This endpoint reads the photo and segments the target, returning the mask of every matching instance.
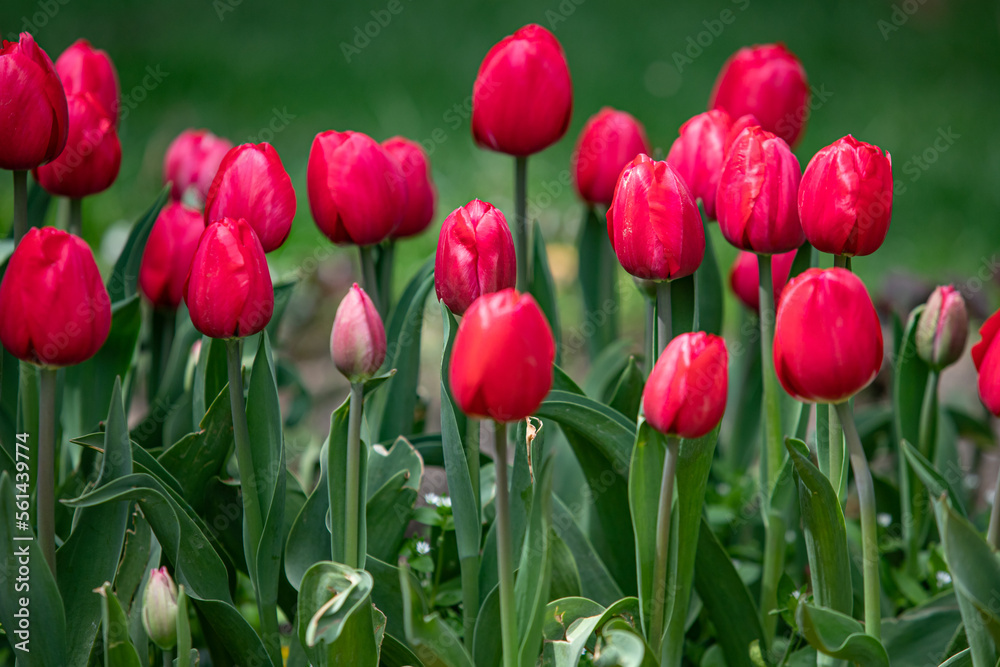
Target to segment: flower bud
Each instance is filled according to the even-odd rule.
[[[426,154],[418,143],[402,137],[394,137],[382,142],[382,146],[397,162],[405,183],[406,195],[406,204],[403,210],[402,221],[392,234],[392,238],[403,238],[416,235],[424,231],[433,219],[435,209],[436,191],[431,177],[429,161]]]
[[[963,297],[952,285],[936,287],[927,301],[925,307],[918,320],[916,332],[916,350],[921,359],[934,369],[938,371],[956,362],[963,354],[968,334],[968,316]]]
[[[103,192],[113,184],[119,172],[121,161],[121,147],[113,119],[92,94],[84,93],[68,94],[69,124],[68,139],[64,150],[52,161],[35,169],[34,174],[40,185],[52,194],[74,198],[80,198]]]
[[[451,213],[442,224],[435,259],[435,287],[437,296],[455,314],[462,315],[480,295],[514,287],[516,280],[516,256],[513,239],[503,213],[490,204],[477,199]]]
[[[656,362],[643,391],[643,409],[646,420],[653,428],[662,433],[687,438],[698,438],[708,434],[720,421],[726,408],[728,381],[728,357],[726,345],[721,337],[703,332],[693,332],[680,335],[671,340]]]
[[[67,96],[82,93],[89,93],[93,95],[102,109],[106,111],[113,124],[117,127],[118,123],[120,99],[120,91],[117,73],[111,59],[105,51],[94,49],[86,39],[79,39],[62,53],[55,63],[55,69],[60,78]]]
[[[172,650],[177,643],[178,591],[166,567],[151,570],[143,595],[141,615],[143,625],[149,638],[163,651]]]
[[[1000,330],[1000,311],[997,311],[984,322],[979,331],[981,340],[972,348],[971,353],[975,366],[979,374],[978,381],[978,387],[980,398],[989,411],[996,416],[1000,416],[1000,345],[996,344],[997,334]]]
[[[213,338],[245,337],[261,331],[270,321],[274,306],[273,288],[264,251],[256,235],[244,219],[223,218],[210,224],[203,232],[193,259],[185,291],[185,301],[193,324],[199,332]]]
[[[337,369],[352,383],[361,382],[370,378],[378,371],[384,361],[386,354],[386,334],[382,320],[369,296],[355,283],[341,302],[336,313],[331,336],[331,354]]]
[[[715,219],[715,199],[725,154],[725,142],[731,123],[728,114],[720,110],[712,110],[697,115],[685,122],[679,130],[679,136],[673,143],[667,157],[667,162],[684,180],[694,197],[702,201],[707,216],[711,219]]]
[[[110,331],[111,319],[111,302],[90,248],[81,238],[51,227],[31,228],[15,249],[9,260],[0,289],[0,342],[17,358],[40,366],[60,367],[78,364],[92,357],[104,344]]]
[[[179,202],[170,202],[162,209],[153,226],[145,247],[139,271],[139,288],[154,307],[176,310],[183,299],[185,285],[194,255],[205,227],[202,212]]]
[[[517,421],[531,415],[540,405],[552,386],[555,345],[550,326],[531,294],[520,294],[513,289],[506,289],[499,292],[484,294],[471,305],[460,323],[453,345],[449,374],[452,394],[461,410],[470,416],[489,417],[501,422]]]
[[[759,271],[758,256],[753,252],[740,251],[732,266],[729,276],[729,282],[732,290],[739,300],[750,310],[759,311]],[[786,253],[771,256],[771,262],[772,284],[774,303],[778,304],[784,287],[787,282],[797,251],[791,251]]]
[[[233,146],[229,140],[218,137],[209,131],[188,129],[176,137],[168,148],[164,160],[163,173],[164,183],[172,182],[171,196],[175,200],[190,199],[196,206],[203,206],[215,176],[223,159]]]
[[[643,126],[630,114],[606,106],[588,120],[580,134],[576,148],[571,158],[571,169],[577,191],[581,198],[588,203],[609,206],[612,201],[616,184],[621,171],[640,153],[650,154],[650,148]]]
[[[475,81],[472,98],[472,130],[476,143],[485,148],[515,156],[527,156],[542,150],[559,140],[567,130],[572,110],[572,82],[562,46],[552,33],[535,23],[525,26],[492,47],[482,62]]]

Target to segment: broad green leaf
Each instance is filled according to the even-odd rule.
[[[794,277],[800,274],[809,268],[817,266],[818,262],[818,253],[815,252],[813,246],[807,241],[797,249],[789,275],[789,280]]]
[[[853,618],[836,611],[803,602],[798,605],[796,613],[796,620],[800,630],[810,645],[823,654],[872,667],[889,667],[889,659],[883,646],[878,640],[864,633],[862,625]]]
[[[571,552],[580,577],[581,591],[582,595],[603,605],[609,605],[625,596],[624,595],[591,543],[575,521],[572,513],[557,495],[553,500],[553,528]]]
[[[761,352],[757,332],[759,327],[757,316],[746,309],[741,309],[742,319],[739,330],[743,338],[730,346],[730,392],[727,415],[724,419],[723,457],[728,470],[734,474],[742,474],[752,465],[759,450],[761,438],[760,422],[762,399]]]
[[[369,573],[329,561],[321,561],[312,566],[303,577],[299,591],[297,616],[299,620],[298,636],[312,664],[335,666],[377,667],[382,636],[385,629],[385,616],[371,605],[372,578]]]
[[[930,600],[921,606],[911,609],[896,617],[884,619],[881,628],[881,640],[893,665],[914,665],[933,664],[944,659],[948,655],[944,651],[961,623],[961,614],[955,595],[949,592]]]
[[[537,219],[534,223],[532,238],[532,270],[531,283],[528,290],[535,299],[546,318],[551,328],[556,346],[555,363],[560,364],[562,347],[561,338],[561,331],[557,303],[557,294],[555,284],[549,266],[546,243]]]
[[[168,183],[160,192],[157,198],[151,206],[135,223],[107,281],[107,288],[112,304],[127,299],[137,294],[139,270],[146,243],[155,221],[161,209],[167,203],[170,187]]]
[[[95,593],[101,595],[98,604],[101,611],[101,623],[103,646],[104,667],[140,667],[142,663],[136,651],[129,638],[127,618],[118,599],[113,592],[111,584],[107,582],[92,591],[91,596]]]
[[[695,312],[695,275],[690,275],[685,277],[670,281],[670,298],[672,338],[681,334],[693,331]]]
[[[423,667],[423,663],[419,659],[402,640],[395,637],[387,632],[384,636],[380,656],[380,663],[381,667]],[[293,667],[289,662],[288,667]]]
[[[442,445],[449,492],[451,496],[459,559],[479,558],[482,531],[478,499],[474,495],[466,454],[463,447],[463,435],[459,429],[458,415],[445,383],[441,382],[442,402],[441,410],[442,432]]]
[[[367,527],[367,553],[382,560],[397,557],[412,516],[423,473],[423,463],[417,451],[402,435],[387,452],[381,445],[373,448],[369,457],[368,474],[368,499],[366,505]]]
[[[601,620],[604,609],[593,602],[597,609],[587,616],[572,615],[568,618],[554,619],[550,622],[547,617],[547,624],[553,624],[560,629],[559,635],[554,633],[551,638],[547,636],[544,648],[543,663],[556,667],[577,667],[583,654],[585,648],[589,642],[594,631]],[[558,600],[551,603],[547,615],[552,613],[551,606],[565,601]],[[569,600],[585,600],[582,598],[569,598]],[[557,614],[566,612],[555,611]],[[565,624],[559,623],[561,619]]]
[[[635,437],[635,425],[625,415],[588,397],[562,391],[551,391],[534,414],[540,418],[554,421],[562,426],[578,432],[602,457],[615,466],[615,472],[623,477],[627,476],[627,467]]]
[[[962,501],[962,497],[954,488],[950,480],[946,479],[910,442],[904,439],[900,443],[900,449],[908,463],[910,468],[925,486],[932,499],[937,499],[944,495],[949,499],[953,510],[963,517],[967,516]],[[961,481],[960,478],[954,481]]]
[[[36,182],[32,180],[29,184],[27,205],[28,221],[29,227],[43,227],[52,201],[52,195]]]
[[[653,576],[655,561],[656,526],[658,521],[658,502],[666,453],[666,438],[643,420],[638,431],[631,461],[628,489],[630,511],[635,540],[637,574],[643,631],[648,632],[650,608],[653,594]]]
[[[593,328],[593,332],[585,338],[591,361],[618,338],[619,296],[616,283],[618,262],[608,239],[606,223],[601,219],[594,207],[588,206],[585,210],[578,243],[579,259],[579,279],[583,300],[585,319]],[[568,342],[573,348],[580,342],[571,337]]]
[[[566,544],[558,535],[553,526],[549,533],[551,569],[551,581],[549,593],[550,598],[576,597],[581,595],[582,585],[579,572],[572,552]]]
[[[547,642],[553,642],[565,639],[570,627],[579,619],[593,616],[600,617],[605,610],[604,606],[585,597],[576,596],[557,599],[550,602],[546,605],[545,621],[543,625],[543,640]]]
[[[640,369],[633,356],[629,360],[627,367],[619,378],[608,405],[630,419],[637,419],[646,378],[645,373]]]
[[[387,637],[391,635],[406,646],[405,638],[403,594],[400,584],[400,569],[369,555],[366,561],[366,571],[370,573],[373,579],[373,586],[371,594],[372,601],[387,617]],[[412,573],[408,573],[418,599],[414,602],[422,609],[427,609],[427,601],[423,591]],[[383,660],[385,656],[385,646],[383,646]]]
[[[226,344],[224,340],[202,336],[201,343],[197,364],[194,371],[192,405],[192,423],[200,424],[209,407],[223,391],[228,383],[228,373]]]
[[[177,621],[176,625],[177,631],[177,652],[176,667],[190,667],[192,663],[192,644],[189,615],[188,612],[188,598],[184,586],[180,585],[178,592]],[[194,649],[194,655],[197,656],[198,652]]]
[[[534,663],[541,650],[542,627],[551,584],[552,568],[550,532],[552,512],[552,489],[553,459],[548,456],[542,464],[533,490],[534,494],[526,533],[514,587],[514,595],[519,643],[519,663],[525,665]],[[536,439],[543,437],[544,428],[539,430]]]
[[[601,636],[595,649],[594,667],[659,667],[659,664],[651,654],[652,652],[643,639],[636,631],[623,621],[618,620],[607,624],[601,632]]]
[[[295,287],[299,283],[298,279],[291,279],[273,285],[274,299],[274,307],[271,319],[266,326],[266,331],[269,339],[274,340],[277,338],[279,328]]]
[[[420,599],[420,593],[409,574],[409,567],[403,562],[399,569],[404,611],[403,615],[406,638],[414,653],[426,667],[474,667],[474,663],[457,636],[441,619],[437,613],[428,614]],[[495,626],[492,631],[496,631],[499,626]]]
[[[724,307],[724,292],[722,278],[712,238],[714,226],[706,221],[705,226],[705,253],[701,264],[694,274],[696,286],[696,301],[699,319],[698,330],[721,335],[722,330]]]
[[[630,351],[633,346],[632,342],[626,339],[619,339],[604,348],[592,362],[585,381],[582,387],[586,395],[597,400],[605,400],[614,386],[615,382],[626,366],[631,355]]]
[[[947,659],[947,660],[938,667],[973,667],[971,649],[965,649]]]

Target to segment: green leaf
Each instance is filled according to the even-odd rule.
[[[962,500],[961,495],[955,490],[950,481],[940,474],[934,466],[909,442],[905,439],[900,442],[900,448],[912,470],[926,487],[932,499],[937,499],[944,495],[949,499],[953,510],[963,517],[967,517]]]
[[[738,341],[730,346],[730,376],[740,389],[727,410],[727,431],[723,440],[726,445],[723,449],[723,455],[727,470],[740,475],[750,468],[758,451],[761,438],[760,422],[762,399],[761,354],[759,339],[756,334],[759,328],[757,316],[744,308],[739,329],[740,333],[753,334],[754,338]]]
[[[139,270],[146,243],[154,223],[162,208],[167,203],[170,187],[169,183],[163,188],[150,208],[136,221],[116,262],[113,270],[107,281],[107,288],[112,304],[137,295],[137,290]]]
[[[371,605],[372,577],[367,572],[329,561],[315,563],[304,575],[299,591],[297,616],[299,620],[298,637],[312,665],[377,667],[381,642],[385,627],[385,616]]]
[[[603,605],[609,605],[623,597],[623,593],[587,537],[576,523],[572,513],[557,495],[553,499],[553,526],[556,533],[566,545],[572,555],[579,574],[582,595]]]
[[[627,367],[619,378],[608,405],[630,419],[637,419],[641,402],[646,377],[632,355],[629,359]]]
[[[670,297],[672,338],[681,334],[693,331],[695,308],[695,276],[692,275],[670,281]]]
[[[939,661],[943,661],[948,654],[944,651],[961,623],[961,614],[955,595],[949,592],[930,600],[921,606],[913,608],[894,618],[884,619],[881,628],[881,640],[893,665],[915,665],[934,664]]]
[[[36,182],[32,181],[29,185],[27,206],[28,220],[29,227],[43,227],[50,207],[53,196]]]
[[[712,239],[712,225],[705,221],[705,253],[701,264],[694,274],[696,284],[699,319],[698,330],[718,335],[722,333],[724,306],[724,292],[722,278]]]
[[[632,456],[628,486],[629,503],[635,542],[639,599],[641,603],[641,616],[643,629],[648,632],[649,616],[653,594],[653,576],[655,560],[656,527],[658,520],[658,502],[666,453],[666,438],[643,420],[639,427]]]
[[[635,438],[635,425],[625,415],[593,399],[564,391],[551,391],[535,413],[536,417],[552,420],[579,433],[598,453],[610,463],[616,464],[615,472],[623,477],[627,476],[627,463],[630,459],[633,442]]]
[[[973,667],[971,649],[965,649],[947,659],[947,660],[938,667]]]
[[[550,544],[551,578],[549,597],[553,598],[576,597],[581,595],[582,585],[579,572],[572,552],[566,544],[553,528],[549,535]]]
[[[532,257],[533,256],[531,283],[528,290],[536,300],[547,320],[552,331],[556,346],[555,364],[560,363],[562,349],[561,334],[557,303],[557,293],[549,265],[546,244],[538,220],[534,222]]]
[[[140,667],[142,663],[136,651],[129,638],[127,618],[118,599],[115,595],[110,583],[105,582],[103,585],[93,590],[90,595],[97,593],[101,596],[98,605],[101,611],[101,626],[103,635],[104,667]]]
[[[422,606],[420,593],[409,574],[409,568],[405,562],[401,562],[399,573],[402,592],[404,612],[403,616],[406,638],[413,650],[425,667],[474,667],[474,663],[455,633],[441,619],[437,613],[428,614],[426,609]]]
[[[646,644],[642,637],[637,634],[635,630],[622,621],[614,621],[607,624],[602,631],[595,652],[594,667],[658,667],[659,664],[651,654],[652,652]]]
[[[381,667],[423,667],[423,663],[419,659],[406,645],[402,640],[398,639],[387,632],[384,637],[381,649],[380,662]],[[287,667],[292,667],[290,663]]]
[[[583,386],[584,393],[594,399],[603,400],[607,398],[617,379],[625,368],[631,355],[632,342],[626,339],[620,339],[615,341],[601,351],[599,355],[593,360]]]
[[[904,439],[912,443],[919,441],[919,423],[926,383],[930,370],[926,363],[920,359],[916,351],[915,339],[917,322],[924,307],[919,306],[910,313],[902,339],[901,348],[896,351],[893,388],[893,401],[895,412],[896,441]]]
[[[368,464],[368,483],[369,495],[366,506],[367,526],[367,553],[382,560],[397,557],[411,519],[423,475],[423,463],[416,449],[404,438],[400,437],[388,451],[377,445],[371,452]]]
[[[619,296],[616,284],[618,261],[609,243],[606,225],[593,206],[586,206],[578,242],[579,262],[579,281],[583,298],[585,318],[593,327],[593,333],[585,338],[591,361],[618,338],[617,318],[620,309]]]
[[[400,569],[369,555],[366,561],[366,571],[370,573],[373,579],[373,586],[371,594],[372,601],[376,607],[385,613],[387,617],[387,638],[391,635],[397,638],[405,638],[403,592],[400,584],[401,578]],[[414,602],[422,609],[427,609],[427,601],[422,590],[413,575],[409,573],[409,577],[416,593],[420,597]],[[386,646],[383,645],[383,660],[385,657]],[[397,639],[399,641],[406,645],[405,641]]]
[[[543,463],[534,487],[530,515],[514,587],[514,598],[517,622],[519,664],[526,665],[534,663],[541,650],[542,627],[551,584],[552,569],[550,531],[552,511],[552,488],[553,458],[547,457]],[[538,431],[536,439],[543,437],[544,428]]]
[[[197,658],[198,652],[192,649],[192,644],[189,615],[188,612],[188,597],[182,584],[178,589],[177,614],[177,652],[176,667],[190,667],[192,663],[192,652]]]
[[[193,411],[192,424],[200,424],[209,407],[226,388],[228,383],[228,373],[226,344],[225,340],[203,336],[197,363],[194,373],[192,407]]]
[[[872,667],[889,667],[889,659],[883,646],[876,638],[866,635],[859,621],[839,612],[803,602],[798,605],[796,613],[796,620],[802,633],[811,646],[826,655]]]

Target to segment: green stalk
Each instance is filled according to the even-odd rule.
[[[663,467],[657,517],[655,545],[655,556],[652,583],[652,592],[648,642],[655,656],[659,654],[662,641],[667,594],[670,529],[674,485],[679,449],[679,440],[672,436],[667,436],[666,454]]]
[[[28,230],[27,207],[27,171],[19,170],[14,170],[13,175],[14,199],[14,212],[13,227],[15,246],[19,243]]]
[[[516,251],[516,287],[518,291],[523,293],[528,291],[531,279],[531,262],[527,220],[526,215],[526,195],[527,157],[519,156],[515,158],[515,223],[516,231],[515,235]]]
[[[160,389],[160,385],[166,373],[166,368],[173,342],[176,325],[176,310],[156,308],[152,311],[151,344],[152,361],[149,374],[147,391],[150,404],[152,404]]]
[[[162,650],[162,661],[163,667],[172,667],[174,662],[172,649]]]
[[[652,370],[657,358],[657,322],[656,303],[654,299],[646,297],[646,306],[645,311],[646,319],[644,349],[646,356],[646,372],[647,376]]]
[[[914,576],[919,576],[919,555],[922,530],[925,519],[925,511],[928,504],[926,500],[926,491],[922,484],[909,484],[907,502],[910,510],[904,518],[904,531],[907,559],[907,572]],[[932,369],[927,378],[920,416],[917,447],[923,456],[933,462],[937,428],[939,372]]]
[[[359,567],[360,483],[360,470],[361,448],[360,436],[363,405],[363,383],[352,383],[350,394],[346,482],[346,505],[345,564],[353,568]]]
[[[54,505],[55,501],[55,442],[56,400],[56,370],[42,367],[39,374],[39,438],[37,467],[37,523],[39,544],[54,578],[56,574]]]
[[[658,327],[657,336],[657,359],[672,339],[671,281],[665,280],[657,283],[656,292],[656,302]]]
[[[503,667],[518,667],[514,599],[514,575],[508,491],[506,424],[496,421],[494,431],[496,454],[496,531],[498,558],[498,569]]]
[[[362,283],[365,291],[371,299],[376,309],[384,321],[386,314],[382,309],[382,301],[376,272],[372,246],[359,246],[360,259],[362,271]]]
[[[68,220],[67,231],[72,234],[78,236],[82,236],[82,198],[69,198],[69,216]]]
[[[987,535],[987,541],[994,551],[1000,549],[1000,512],[997,511],[997,506],[1000,501],[1000,474],[998,474],[996,484]]]

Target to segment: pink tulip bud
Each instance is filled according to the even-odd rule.
[[[166,567],[161,567],[150,572],[150,576],[143,594],[141,617],[143,625],[149,638],[163,651],[172,650],[177,642],[176,628],[178,613],[178,590]]]
[[[938,287],[932,292],[918,321],[915,342],[918,355],[929,365],[936,370],[940,370],[956,362],[964,352],[968,334],[968,316],[963,297],[952,285]]]
[[[378,371],[384,361],[386,354],[386,335],[383,323],[369,296],[355,283],[341,302],[336,313],[331,336],[331,354],[337,369],[352,383],[361,382],[370,378]]]
[[[184,131],[170,144],[165,155],[163,171],[164,183],[172,182],[171,197],[177,201],[189,196],[198,207],[203,206],[215,176],[223,159],[233,146],[229,140],[218,137],[209,131],[188,129]]]

